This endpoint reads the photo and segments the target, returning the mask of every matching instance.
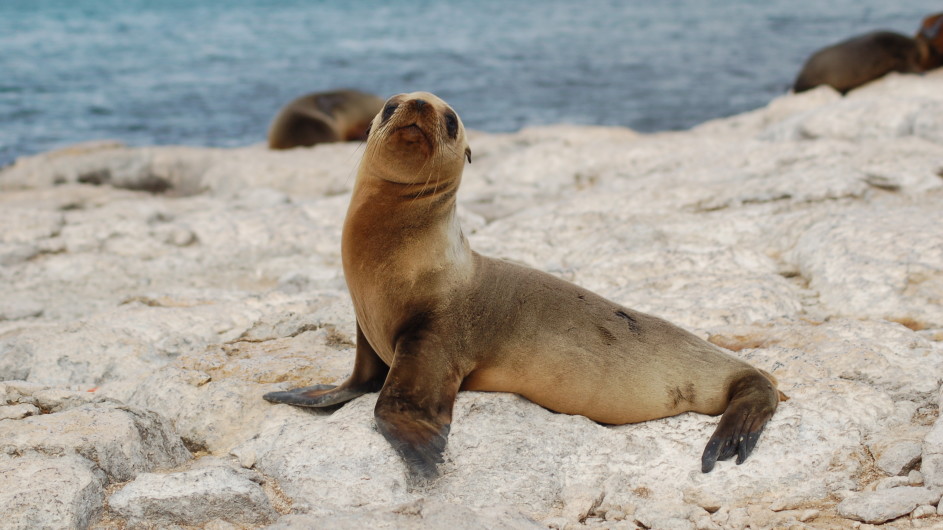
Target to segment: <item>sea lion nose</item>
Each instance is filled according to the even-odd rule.
[[[427,105],[426,101],[422,99],[415,99],[417,100],[413,100],[414,106],[416,110],[421,110],[424,108],[423,107]]]

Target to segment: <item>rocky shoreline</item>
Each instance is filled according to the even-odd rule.
[[[628,306],[672,320],[774,374],[788,396],[767,427],[752,457],[740,467],[724,461],[710,474],[699,473],[699,455],[718,419],[692,414],[617,428],[551,412],[511,394],[460,393],[440,479],[430,485],[407,484],[403,465],[373,425],[374,394],[331,411],[308,411],[264,402],[265,391],[345,379],[353,359],[354,321],[340,266],[340,231],[362,147],[338,143],[276,153],[262,148],[127,147],[113,142],[90,143],[26,158],[0,172],[0,482],[0,528],[42,527],[359,528],[654,528],[863,527],[888,523],[899,529],[943,526],[943,420],[939,420],[943,364],[943,70],[923,76],[893,75],[842,97],[827,88],[777,99],[764,108],[683,131],[644,135],[620,128],[552,126],[505,134],[470,133],[474,163],[467,167],[459,199],[460,220],[474,250],[547,270]]]

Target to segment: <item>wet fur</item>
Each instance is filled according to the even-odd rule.
[[[738,463],[747,457],[780,399],[773,380],[748,364],[664,320],[620,306],[576,285],[539,271],[477,254],[471,250],[457,222],[455,200],[468,148],[460,122],[453,138],[444,118],[452,109],[432,94],[417,93],[392,97],[374,120],[344,227],[342,252],[345,274],[356,312],[358,340],[354,372],[340,388],[310,387],[265,395],[267,400],[305,406],[332,404],[381,388],[375,411],[378,428],[417,476],[434,477],[448,435],[455,396],[460,389],[517,393],[549,409],[612,424],[638,422],[691,411],[724,415],[704,453],[701,469],[708,472],[717,460],[739,454]]]

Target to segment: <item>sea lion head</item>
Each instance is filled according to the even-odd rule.
[[[943,13],[939,13],[927,17],[923,20],[920,31],[920,34],[932,41],[934,41],[942,36],[943,36]]]
[[[919,45],[924,44],[928,49],[930,57],[925,69],[931,69],[943,65],[943,12],[926,17],[923,21],[916,39]]]
[[[439,183],[444,179],[452,179],[460,177],[466,159],[470,162],[471,156],[462,122],[458,115],[445,101],[428,92],[415,92],[407,94],[398,94],[388,99],[383,108],[373,119],[368,134],[364,163],[371,165],[372,173],[388,181],[404,184]]]

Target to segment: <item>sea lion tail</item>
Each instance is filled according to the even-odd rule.
[[[712,470],[717,460],[725,460],[736,454],[738,465],[745,461],[755,446],[765,425],[772,416],[783,394],[778,391],[770,377],[759,372],[752,371],[734,380],[730,387],[730,399],[718,425],[705,448],[702,458],[702,472],[706,473]]]

